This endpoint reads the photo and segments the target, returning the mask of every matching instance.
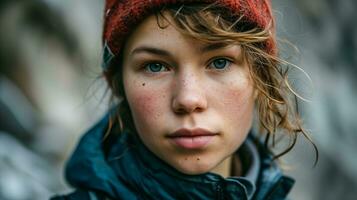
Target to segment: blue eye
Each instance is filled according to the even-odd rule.
[[[228,67],[229,67],[229,66],[231,63],[232,62],[227,59],[223,58],[219,58],[214,60],[210,63],[210,67],[220,70],[222,70]]]
[[[163,64],[159,63],[150,63],[145,65],[145,69],[150,72],[156,73],[157,72],[166,71],[166,67]]]

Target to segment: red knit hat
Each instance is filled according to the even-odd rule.
[[[271,0],[106,0],[105,9],[105,17],[103,35],[103,42],[104,48],[102,69],[107,70],[113,58],[117,56],[122,48],[123,42],[130,32],[142,21],[148,16],[156,12],[164,6],[171,5],[195,3],[216,3],[230,10],[233,15],[244,16],[244,19],[255,24],[262,29],[273,28],[273,18],[271,8]],[[265,49],[268,53],[274,54],[275,50],[275,42],[273,38],[266,42]]]

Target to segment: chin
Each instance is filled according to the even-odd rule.
[[[179,169],[177,170],[184,174],[189,175],[198,175],[206,173],[210,171],[211,170],[204,170],[198,169],[200,170],[194,169],[185,169],[179,170]]]
[[[211,163],[204,163],[200,160],[199,160],[195,159],[197,160],[191,162],[187,161],[184,163],[182,163],[179,165],[174,166],[174,168],[184,174],[191,175],[198,175],[206,173],[211,171],[211,170],[216,166]]]

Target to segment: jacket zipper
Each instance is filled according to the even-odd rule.
[[[216,200],[224,200],[224,196],[223,191],[221,184],[222,183],[217,183],[215,187],[216,193]]]

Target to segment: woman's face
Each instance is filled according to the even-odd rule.
[[[173,167],[186,174],[201,174],[212,170],[235,152],[245,139],[251,127],[255,97],[252,82],[250,78],[247,64],[243,60],[240,45],[223,45],[219,43],[206,43],[184,36],[171,25],[163,29],[158,26],[156,16],[151,16],[138,26],[128,39],[124,50],[123,73],[124,88],[137,132],[143,142],[154,154]]]

